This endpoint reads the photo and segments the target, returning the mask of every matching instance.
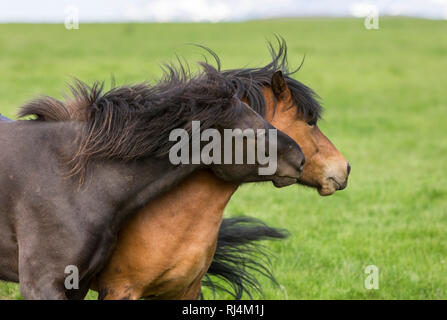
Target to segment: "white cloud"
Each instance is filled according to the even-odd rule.
[[[124,12],[124,17],[129,20],[166,22],[171,21],[180,21],[184,20],[196,22],[207,21],[216,22],[226,20],[231,20],[230,12],[231,12],[229,5],[225,1],[191,0],[178,1],[176,0],[154,0],[142,5],[134,3],[127,3]]]
[[[447,0],[374,0],[366,1],[344,0],[321,0],[317,1],[301,0],[129,0],[125,1],[115,0],[16,0],[12,1],[0,1],[0,22],[52,22],[63,23],[65,19],[64,10],[67,5],[76,5],[79,9],[79,19],[80,23],[86,22],[153,21],[163,22],[168,21],[190,21],[194,22],[207,21],[215,22],[222,21],[235,21],[279,17],[308,16],[365,16],[365,12],[373,6],[377,8],[381,15],[403,15],[437,19],[447,19]]]
[[[355,17],[363,17],[376,13],[378,13],[378,8],[377,6],[370,3],[364,2],[356,2],[351,5],[350,10],[351,14]]]

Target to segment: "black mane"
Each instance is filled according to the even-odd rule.
[[[165,155],[173,144],[168,141],[169,132],[175,128],[184,128],[190,132],[191,119],[200,120],[202,129],[206,129],[218,122],[232,121],[238,116],[238,108],[233,108],[235,98],[247,98],[251,108],[263,116],[266,112],[266,103],[262,88],[270,87],[273,74],[280,69],[292,94],[293,103],[291,107],[296,107],[296,115],[309,122],[315,122],[321,117],[322,109],[318,101],[318,97],[313,90],[291,77],[301,68],[289,72],[287,57],[287,46],[284,39],[277,36],[278,49],[271,43],[267,43],[273,60],[261,68],[244,68],[221,71],[220,59],[211,49],[201,46],[213,56],[217,65],[217,70],[207,63],[201,63],[202,70],[197,76],[191,76],[187,64],[180,63],[178,67],[166,64],[162,80],[155,87],[145,83],[129,86],[116,87],[103,94],[104,83],[96,82],[91,87],[78,80],[70,87],[74,99],[64,102],[48,97],[37,99],[25,105],[19,113],[20,118],[31,114],[44,121],[74,121],[79,120],[87,122],[86,131],[82,137],[80,147],[74,159],[74,172],[80,172],[90,158],[115,158],[127,160],[150,154],[157,156]]]
[[[81,134],[79,148],[72,162],[72,173],[77,174],[83,172],[88,161],[93,158],[108,158],[129,160],[150,155],[157,157],[167,155],[174,142],[167,140],[172,129],[183,128],[191,134],[191,120],[200,121],[202,131],[219,123],[223,127],[237,119],[241,109],[236,107],[235,84],[209,65],[202,62],[200,74],[193,76],[182,66],[177,68],[167,65],[162,79],[157,85],[151,86],[146,83],[129,86],[116,87],[103,94],[103,83],[96,82],[92,87],[78,80],[70,87],[74,98],[70,101],[64,102],[48,97],[44,97],[33,101],[22,107],[19,116],[35,115],[38,120],[57,121],[84,120],[86,130]]]
[[[251,107],[257,112],[265,117],[266,107],[266,102],[262,91],[262,87],[270,87],[273,74],[280,69],[291,92],[295,108],[298,115],[308,122],[315,122],[320,119],[323,109],[318,101],[320,98],[313,90],[300,82],[292,78],[295,73],[300,70],[301,66],[292,71],[289,71],[287,55],[287,44],[283,38],[276,36],[277,44],[277,50],[271,42],[267,42],[272,57],[272,61],[263,67],[255,68],[243,68],[227,70],[221,70],[221,64],[220,59],[216,53],[207,47],[199,46],[209,52],[215,60],[218,70],[228,79],[234,82],[237,89],[237,94],[239,98],[247,98]]]

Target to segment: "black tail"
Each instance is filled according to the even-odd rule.
[[[272,272],[271,261],[270,257],[271,253],[266,247],[258,242],[262,240],[279,239],[285,239],[288,235],[287,230],[270,227],[259,219],[247,217],[224,218],[219,231],[217,246],[213,260],[202,283],[205,286],[211,288],[214,295],[217,290],[222,290],[230,294],[236,299],[241,299],[244,292],[252,299],[252,293],[257,292],[262,295],[262,287],[256,277],[256,273],[266,277],[277,284]],[[225,282],[230,288],[225,287]]]

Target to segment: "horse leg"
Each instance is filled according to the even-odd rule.
[[[185,300],[198,300],[200,297],[201,289],[201,285],[202,277],[201,277],[197,280],[195,280],[195,281],[180,299]]]
[[[20,290],[23,296],[27,300],[67,300],[67,297],[63,291],[55,285],[48,285],[43,288],[39,288],[37,289],[34,287],[24,285],[20,284]]]
[[[58,262],[48,258],[45,254],[40,254],[44,243],[36,240],[33,233],[28,233],[27,237],[19,238],[18,245],[18,264],[20,291],[24,298],[28,300],[67,300],[64,284],[64,268]],[[60,272],[57,271],[60,267]]]
[[[109,235],[103,234],[99,241],[98,239],[99,244],[89,261],[90,265],[82,281],[82,284],[79,285],[79,289],[67,291],[67,295],[70,300],[80,300],[84,299],[90,288],[92,282],[96,281],[95,275],[101,270],[111,254],[112,253],[116,243],[116,237],[111,236]]]
[[[129,285],[123,284],[118,285],[113,285],[109,287],[100,287],[99,292],[98,299],[101,300],[137,300],[141,298],[142,294],[141,290],[138,290]]]
[[[79,282],[79,289],[67,289],[65,286],[65,278],[67,275],[63,273],[45,269],[37,271],[36,267],[31,263],[28,262],[32,259],[22,259],[19,264],[19,279],[21,292],[25,299],[30,300],[64,300],[68,299],[79,300],[83,299],[88,291],[89,286]]]
[[[80,289],[72,290],[68,290],[67,293],[66,293],[69,300],[83,300],[87,294],[89,289],[89,286],[87,285],[83,285],[85,286],[78,288]]]
[[[90,281],[93,277],[103,266],[111,252],[115,243],[115,238],[105,232],[94,237],[90,234],[77,233],[55,230],[50,237],[43,237],[42,233],[26,232],[24,226],[19,226],[20,232],[18,248],[19,262],[19,279],[22,295],[27,299],[83,299],[88,290]],[[68,266],[75,266],[77,273],[78,288],[67,288],[65,283],[70,274],[66,272]],[[93,250],[85,250],[88,243],[94,243],[98,246]]]
[[[24,259],[19,262],[19,273],[20,291],[24,298],[28,300],[66,300],[67,298],[63,284],[63,279],[58,279],[56,275],[49,273],[44,270],[32,270],[32,264],[29,259]]]

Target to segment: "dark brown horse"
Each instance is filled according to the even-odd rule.
[[[201,171],[195,173],[168,193],[152,201],[131,220],[120,233],[118,243],[110,261],[94,282],[93,288],[100,292],[100,298],[109,299],[137,299],[143,297],[158,299],[194,299],[199,296],[202,279],[207,272],[224,277],[240,289],[240,276],[230,268],[238,267],[227,263],[221,253],[218,261],[210,265],[213,257],[224,208],[240,184],[224,182],[209,171]],[[229,70],[221,73],[236,85],[239,96],[274,125],[285,132],[301,145],[307,160],[298,183],[315,188],[322,195],[329,195],[346,187],[350,168],[348,162],[318,128],[317,122],[320,116],[321,108],[314,95],[313,91],[291,77],[292,73],[287,71],[286,44],[280,40],[278,52],[273,54],[273,61],[263,68]],[[248,240],[241,234],[240,241],[241,246]],[[232,240],[237,242],[236,236]]]
[[[175,143],[169,138],[172,130],[182,128],[190,138],[193,134],[191,124],[194,120],[202,122],[202,130],[213,128],[223,136],[225,129],[253,129],[274,130],[272,126],[245,104],[235,97],[234,84],[210,66],[204,65],[204,71],[195,77],[189,78],[172,70],[165,80],[152,87],[145,84],[116,88],[103,94],[101,86],[95,85],[91,88],[81,83],[73,87],[74,99],[64,103],[48,97],[33,101],[23,108],[21,115],[35,115],[38,119],[0,124],[0,161],[2,165],[0,169],[0,256],[0,280],[19,281],[23,296],[28,299],[53,299],[82,298],[88,290],[91,280],[102,268],[115,247],[118,233],[129,218],[157,196],[164,193],[196,170],[207,169],[228,183],[272,180],[277,185],[287,185],[299,177],[304,157],[298,145],[284,133],[277,131],[278,169],[271,175],[260,176],[258,171],[261,166],[258,157],[254,164],[173,164],[168,154]],[[65,282],[67,266],[74,266],[79,272],[79,283],[72,288],[66,286]],[[38,121],[70,117],[75,113],[85,121],[80,122],[54,121]],[[192,143],[187,142],[187,149],[193,149]],[[265,141],[273,143],[266,134]],[[183,223],[179,218],[174,224]]]

